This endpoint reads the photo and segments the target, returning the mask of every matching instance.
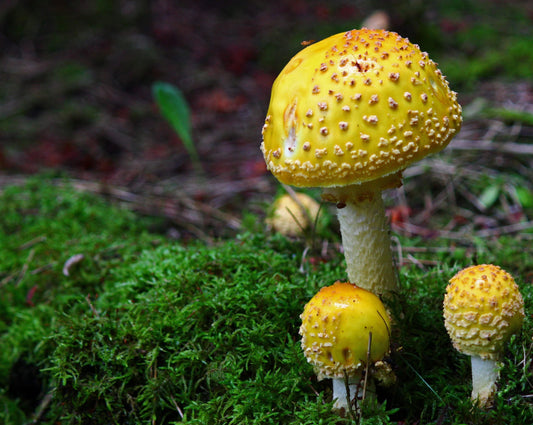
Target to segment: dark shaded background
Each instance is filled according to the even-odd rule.
[[[72,1],[7,0],[0,5],[0,162],[4,183],[12,182],[14,178],[47,171],[49,176],[68,175],[86,189],[108,193],[146,213],[164,215],[183,227],[192,222],[192,231],[220,233],[221,228],[239,228],[239,211],[250,201],[269,200],[276,189],[276,183],[266,171],[259,149],[260,131],[268,104],[270,87],[276,75],[305,40],[316,40],[357,26],[379,7],[388,13],[391,29],[419,44],[435,59],[454,56],[465,59],[478,53],[479,44],[461,38],[461,34],[480,21],[495,22],[505,34],[521,30],[512,23],[517,11],[532,22],[533,8],[528,1],[459,1],[437,2],[411,1],[315,1],[293,0],[260,1],[154,0],[92,0]],[[200,178],[195,174],[186,151],[178,137],[160,115],[151,95],[153,81],[169,81],[183,91],[191,108],[194,139],[208,176]],[[482,80],[467,85],[462,81],[450,81],[464,105],[481,93],[497,102],[513,91],[531,96],[531,85],[497,85],[499,66],[492,66]]]

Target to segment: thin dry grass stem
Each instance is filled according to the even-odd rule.
[[[402,250],[406,252],[413,253],[448,253],[452,252],[456,248],[452,247],[436,247],[414,246],[405,246],[407,247],[402,247]]]
[[[365,373],[363,386],[362,395],[362,400],[365,400],[366,396],[368,381],[369,377],[370,357],[372,341],[372,332],[369,332],[367,351],[367,356],[365,369]]]
[[[174,397],[171,394],[170,398],[176,410],[180,416],[181,419],[185,418],[184,417],[183,411],[177,403]]]
[[[100,318],[98,311],[96,309],[92,303],[90,298],[90,294],[88,294],[85,298],[86,301],[89,306],[89,307],[93,314],[96,318]]]
[[[440,264],[439,260],[424,260],[418,259],[411,254],[440,253],[451,253],[456,249],[455,246],[441,247],[411,246],[403,246],[399,238],[394,235],[392,238],[396,255],[396,262],[400,268],[408,264],[414,264],[422,270],[426,270],[426,266],[434,266]]]
[[[397,256],[393,256],[393,259],[395,264],[395,268],[397,272],[397,278],[399,273],[398,269],[403,263],[403,249],[404,249],[399,238],[395,235],[391,236],[391,240],[393,243],[393,251],[395,251]],[[400,280],[397,281],[400,282]]]
[[[357,401],[357,393],[352,402],[352,398],[350,389],[349,378],[347,373],[346,370],[343,371],[344,375],[344,380],[346,396],[346,403],[348,407],[348,417],[354,419],[356,418],[356,414],[354,409],[354,405]]]
[[[456,191],[464,198],[473,206],[478,210],[481,212],[486,212],[487,208],[471,191],[467,186],[461,183],[455,185]]]
[[[529,221],[499,226],[487,229],[473,230],[467,227],[457,231],[451,231],[435,229],[431,229],[424,227],[415,225],[408,223],[404,223],[400,226],[391,226],[396,233],[412,236],[419,236],[427,238],[437,238],[462,241],[468,241],[476,237],[480,238],[495,237],[523,232],[523,231],[533,229],[533,221]],[[527,238],[529,235],[521,235],[521,237]]]
[[[80,262],[85,258],[84,254],[75,254],[68,258],[65,262],[62,269],[62,272],[64,276],[69,276],[71,267],[72,267]]]
[[[351,394],[350,385],[350,380],[345,370],[344,373],[344,381],[347,401],[348,409],[348,417],[357,422],[358,418],[360,420],[361,410],[358,404],[366,399],[370,376],[370,370],[372,339],[372,332],[369,332],[366,363],[365,368],[364,377],[361,386],[361,381],[358,382],[355,388],[355,394]],[[360,393],[362,397],[358,397]]]
[[[311,390],[315,395],[317,398],[320,397],[320,393],[316,388],[315,389],[313,385],[309,383],[308,385]],[[321,402],[324,404],[327,402],[324,400]]]
[[[32,275],[36,275],[45,271],[52,269],[57,263],[58,262],[52,262],[45,264],[30,271],[31,276]]]
[[[286,210],[294,221],[302,234],[305,234],[306,229],[305,227],[296,216],[292,210],[288,207],[286,207]],[[308,214],[306,209],[298,202],[298,208],[300,208],[303,213],[307,216],[307,219],[309,219],[309,214]],[[291,194],[291,199],[295,200],[296,202],[296,197],[293,198]]]
[[[116,199],[125,201],[132,204],[132,206],[142,212],[151,211],[155,214],[155,209],[160,206],[164,207],[164,216],[171,218],[177,218],[182,216],[191,220],[195,220],[201,223],[205,217],[223,222],[228,225],[231,229],[238,229],[241,223],[237,217],[226,213],[205,203],[197,201],[183,191],[177,190],[176,196],[160,195],[154,193],[138,194],[119,187],[104,185],[99,185],[95,188],[92,182],[74,181],[74,187],[80,190],[94,191],[96,193],[106,194]],[[194,217],[195,213],[199,217]]]
[[[26,250],[25,249],[33,247],[33,246],[43,242],[47,239],[45,235],[40,235],[40,236],[33,238],[16,248],[20,251]]]
[[[480,140],[482,141],[459,139],[461,140],[455,140],[446,148],[452,150],[458,150],[481,151],[509,154],[520,156],[525,155],[533,155],[533,145],[529,144],[510,142],[501,143],[490,140]]]
[[[40,423],[40,420],[45,412],[52,401],[53,400],[54,390],[50,390],[42,399],[32,416],[31,421],[27,424],[29,425],[36,424]]]
[[[302,253],[300,265],[299,270],[300,273],[304,274],[306,273],[305,266],[306,258],[310,248],[309,246],[306,246],[303,251]]]
[[[498,236],[519,233],[524,231],[533,229],[533,221],[529,221],[525,222],[514,223],[509,225],[500,226],[495,228],[489,229],[483,229],[475,232],[474,235],[481,238]]]
[[[15,275],[8,275],[1,280],[0,281],[0,289],[4,286],[8,284],[11,280],[15,278]]]
[[[19,274],[16,281],[15,286],[19,286],[23,280],[29,268],[30,263],[33,259],[35,253],[35,249],[32,248],[29,253],[25,262],[23,265]]]
[[[423,264],[424,261],[428,261],[426,260],[420,260],[416,259],[413,255],[409,254],[406,257],[409,262],[417,266],[419,269],[424,270],[426,269]],[[430,263],[432,264],[436,263],[434,261]]]
[[[303,214],[305,215],[309,223],[313,222],[313,218],[310,216],[309,212],[301,202],[297,195],[297,192],[291,187],[287,185],[283,184],[282,185],[284,189],[291,198],[298,206]],[[303,230],[302,226],[300,226],[302,229]]]
[[[212,239],[203,229],[208,227],[214,221],[221,221],[230,228],[238,228],[233,217],[228,217],[220,211],[200,202],[195,201],[188,197],[180,195],[176,197],[148,194],[137,194],[122,188],[90,182],[76,181],[72,183],[74,188],[81,191],[86,191],[110,197],[113,200],[122,202],[124,206],[142,214],[161,217],[165,218],[175,223],[198,238],[207,243],[213,243]]]
[[[309,209],[304,206],[298,197],[296,191],[288,185],[282,184],[283,188],[300,209],[301,213],[305,215],[307,222],[312,224],[309,229],[302,225],[292,211],[288,208],[287,210],[302,232],[306,239],[308,248],[306,248],[302,257],[302,267],[303,265],[303,260],[309,248],[316,250],[317,239],[316,235],[320,214],[324,204],[322,201],[319,205],[319,209],[314,217],[311,216]],[[323,244],[322,248],[324,248]],[[301,268],[302,272],[303,268]]]

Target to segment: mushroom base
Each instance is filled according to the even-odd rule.
[[[357,413],[358,409],[358,402],[369,397],[375,397],[375,385],[373,379],[369,379],[366,388],[363,387],[363,383],[361,380],[361,374],[356,375],[356,376],[349,378],[347,384],[344,378],[332,378],[333,399],[334,401],[333,410],[343,417],[349,416],[350,408],[351,403],[353,413]]]
[[[492,406],[493,401],[496,390],[496,385],[499,375],[498,361],[490,359],[483,359],[478,356],[471,356],[472,378],[472,388],[473,386],[471,397],[473,402],[482,408],[488,408]]]
[[[334,402],[333,409],[341,414],[341,416],[345,416],[346,412],[349,412],[349,406],[354,397],[359,396],[359,392],[361,391],[359,383],[360,375],[357,379],[350,379],[347,384],[343,378],[333,378],[332,380],[333,398]],[[347,388],[349,392],[348,395]]]

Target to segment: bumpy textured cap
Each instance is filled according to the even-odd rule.
[[[357,374],[366,365],[369,339],[369,334],[372,333],[370,356],[370,364],[380,360],[389,350],[389,339],[390,319],[380,299],[373,293],[349,283],[337,282],[330,286],[324,287],[307,303],[301,316],[302,322],[299,333],[302,337],[301,345],[308,362],[312,364],[319,379],[327,378],[343,378],[345,370],[349,377]]]
[[[484,359],[498,360],[506,342],[513,333],[520,329],[524,316],[523,300],[518,287],[510,274],[495,265],[475,265],[467,268],[457,273],[450,281],[447,287],[444,302],[444,310],[445,326],[455,348],[465,354],[478,356]]]
[[[457,101],[456,93],[450,90],[447,82],[435,63],[417,46],[395,33],[382,30],[361,29],[335,35],[307,47],[291,59],[274,83],[263,132],[262,151],[268,168],[281,182],[296,186],[338,186],[369,181],[400,171],[410,164],[444,148],[459,129],[462,121],[461,108]]]

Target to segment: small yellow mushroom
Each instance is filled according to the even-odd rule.
[[[519,289],[511,275],[497,266],[484,264],[469,267],[458,272],[450,281],[447,287],[443,305],[445,325],[453,345],[459,352],[471,356],[473,390],[471,396],[474,403],[483,408],[490,407],[493,401],[498,375],[498,363],[501,359],[506,344],[511,336],[521,328],[524,317],[524,305]]]
[[[267,225],[277,232],[286,236],[291,237],[301,236],[309,228],[313,225],[315,221],[320,208],[319,203],[309,196],[303,193],[296,193],[292,194],[285,194],[279,197],[275,202],[269,216],[266,221]]]
[[[333,407],[341,413],[348,411],[348,404],[345,380],[345,376],[349,378],[350,399],[357,395],[357,389],[366,366],[381,361],[389,351],[390,335],[390,319],[386,310],[380,299],[371,292],[352,284],[338,281],[332,285],[324,287],[307,303],[301,316],[302,323],[299,332],[302,337],[301,344],[306,359],[313,367],[319,380],[330,377],[333,381],[333,397],[336,401]]]

